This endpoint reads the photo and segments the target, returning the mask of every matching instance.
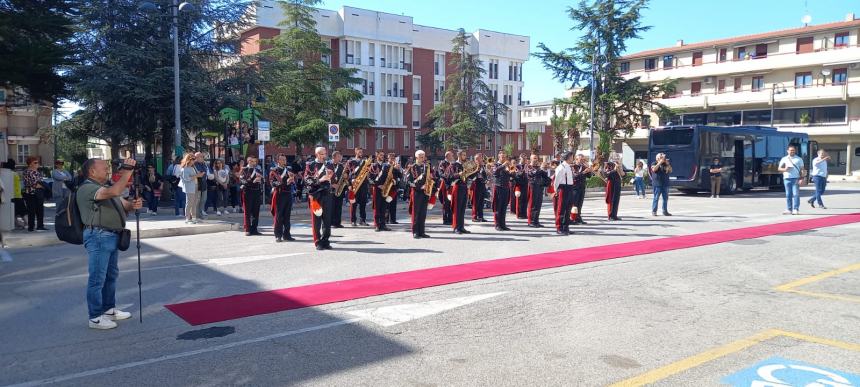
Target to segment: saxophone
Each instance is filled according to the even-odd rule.
[[[354,192],[357,192],[358,190],[367,178],[370,172],[370,168],[371,164],[368,159],[364,159],[362,166],[359,172],[353,182],[350,189]]]
[[[433,194],[432,193],[435,183],[434,179],[432,178],[431,169],[429,165],[425,167],[426,171],[425,172],[425,182],[423,188],[424,193],[429,197]]]
[[[386,179],[382,186],[381,193],[385,196],[387,201],[394,184],[394,176],[393,172],[394,168],[394,165],[390,165]]]
[[[345,189],[348,184],[349,180],[347,175],[346,177],[346,172],[345,167],[344,169],[341,173],[341,175],[337,185],[335,189],[335,196],[339,196],[338,197],[342,196]]]
[[[463,169],[460,173],[460,179],[464,182],[470,177],[476,173],[477,173],[479,168],[478,164],[471,160],[469,160],[463,163]]]

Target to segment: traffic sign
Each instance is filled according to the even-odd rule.
[[[328,130],[329,142],[338,142],[339,140],[340,131],[339,128],[339,124],[329,124],[328,126]]]
[[[264,131],[258,131],[258,134],[257,139],[260,141],[270,141],[270,131],[266,130]]]
[[[270,121],[265,121],[261,120],[257,122],[257,125],[258,131],[269,131],[270,129]]]

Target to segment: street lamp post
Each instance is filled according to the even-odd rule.
[[[593,161],[594,157],[595,148],[594,145],[594,121],[595,99],[596,78],[597,56],[596,52],[593,56],[591,72],[590,101],[589,131],[590,137],[590,152],[589,156]],[[578,150],[572,149],[571,152],[575,152]]]
[[[770,105],[771,105],[770,114],[770,126],[773,127],[774,123],[775,94],[776,95],[788,92],[787,91],[784,86],[780,83],[774,83],[771,88]]]

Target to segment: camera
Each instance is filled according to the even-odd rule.
[[[119,159],[117,160],[112,160],[111,163],[112,167],[115,168],[123,170],[137,170],[140,168],[139,164],[133,166],[124,163],[124,160]]]

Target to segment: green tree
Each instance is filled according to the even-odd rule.
[[[530,149],[532,154],[539,154],[540,150],[538,144],[541,132],[532,130],[534,131],[527,131],[526,135],[531,149]]]
[[[593,122],[596,134],[600,135],[599,156],[606,158],[614,139],[632,133],[641,122],[641,116],[653,111],[663,114],[669,109],[658,101],[663,95],[674,91],[675,83],[671,81],[655,84],[643,84],[638,77],[626,79],[619,72],[619,59],[626,49],[626,41],[640,37],[641,33],[651,28],[641,24],[641,13],[647,6],[647,0],[604,0],[588,1],[582,0],[576,8],[568,7],[568,14],[574,25],[572,30],[584,31],[573,47],[557,52],[551,50],[544,43],[540,43],[535,56],[543,61],[544,67],[552,71],[554,78],[575,88],[581,86],[568,101],[579,111],[589,111],[592,77],[595,85],[594,90],[595,94],[594,117],[589,117]]]
[[[266,100],[259,105],[264,116],[272,122],[271,133],[272,141],[285,147],[293,142],[299,151],[306,145],[318,144],[327,141],[327,123],[339,123],[343,136],[352,137],[354,129],[372,126],[376,121],[364,118],[350,118],[343,113],[349,105],[362,100],[363,96],[355,87],[362,81],[354,75],[359,70],[350,68],[334,68],[320,59],[331,54],[330,50],[317,32],[313,8],[320,0],[289,0],[281,3],[286,18],[279,24],[283,29],[278,36],[266,42],[272,47],[263,51],[255,58],[259,61],[262,76],[261,89]]]
[[[452,42],[452,56],[448,65],[455,69],[446,77],[446,88],[443,93],[441,103],[435,106],[428,115],[428,121],[424,126],[431,128],[431,133],[442,141],[446,147],[463,148],[477,144],[483,134],[494,133],[500,126],[499,122],[487,117],[493,109],[504,114],[507,108],[495,100],[489,88],[482,79],[485,72],[479,59],[475,56],[469,53],[469,39],[464,30],[460,29]]]

